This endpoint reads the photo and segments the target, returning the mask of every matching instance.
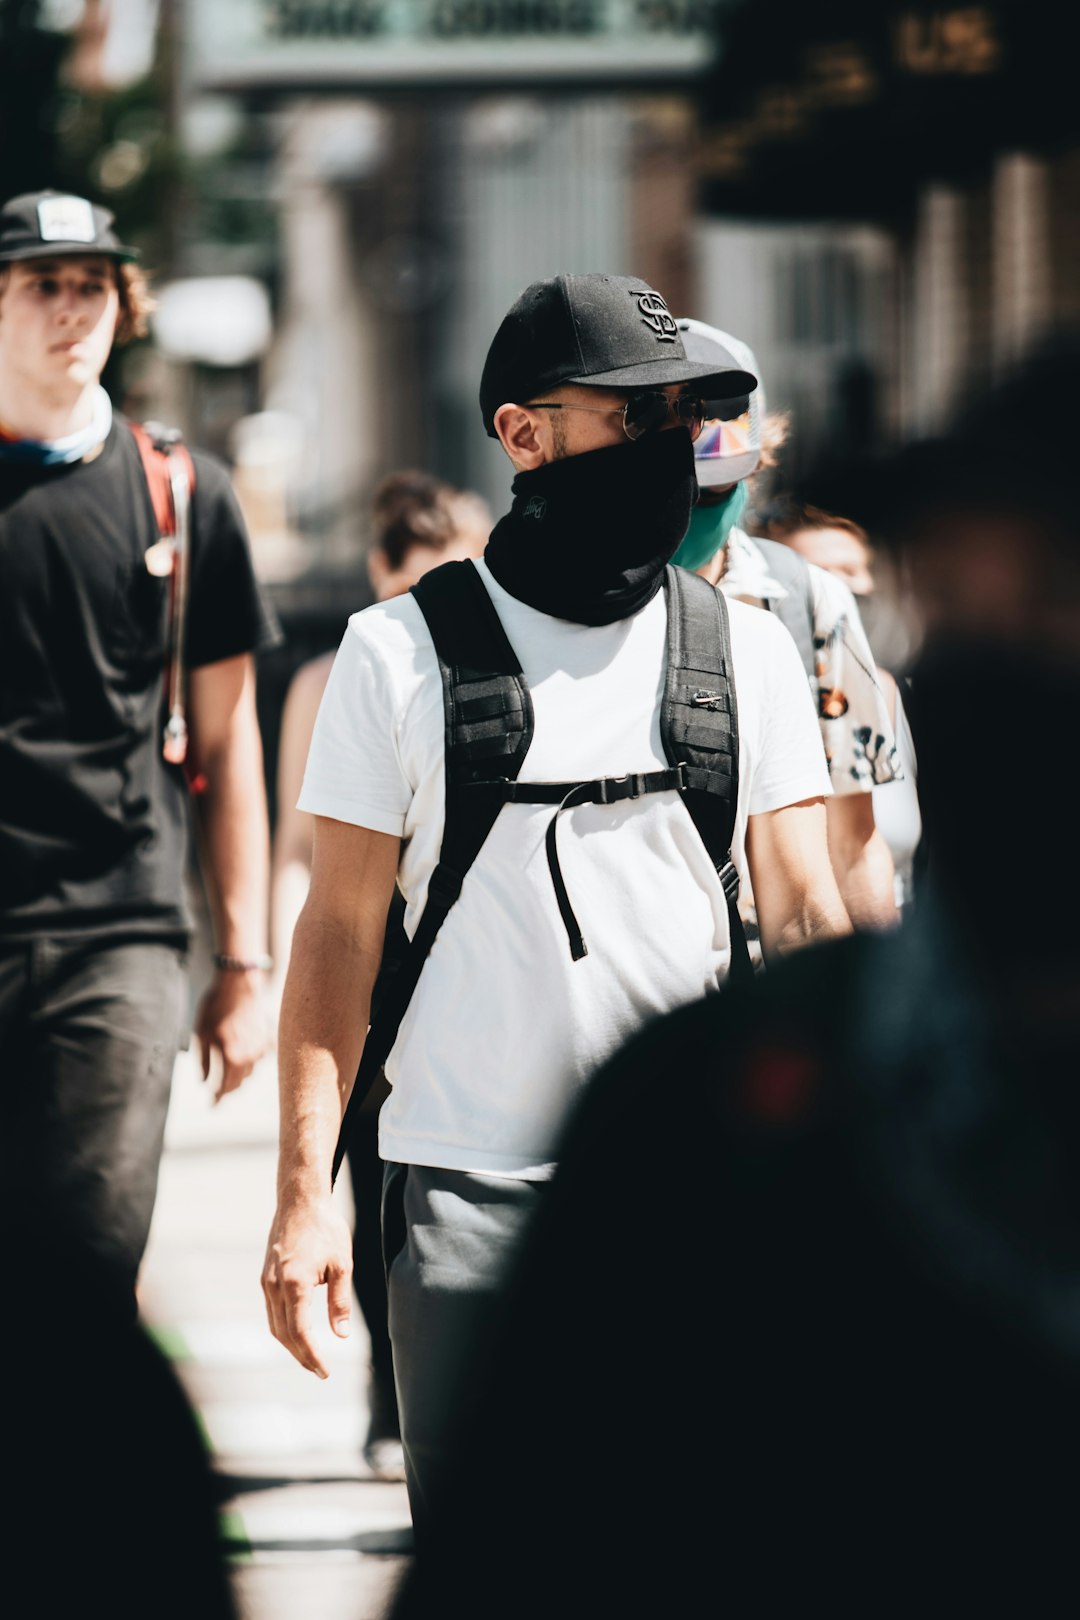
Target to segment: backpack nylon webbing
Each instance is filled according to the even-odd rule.
[[[591,781],[528,783],[517,779],[533,736],[533,705],[521,667],[481,578],[471,562],[451,562],[429,572],[411,589],[428,625],[439,660],[444,696],[445,738],[445,825],[440,857],[430,881],[427,902],[412,940],[406,945],[373,1018],[340,1131],[332,1167],[332,1184],[344,1159],[348,1110],[359,1106],[392,1048],[428,953],[504,803],[531,802],[556,805],[546,838],[555,893],[575,960],[586,953],[558,865],[555,830],[560,812],[578,802],[608,803],[679,787],[720,878],[728,905],[732,948],[731,977],[746,978],[753,972],[737,907],[738,877],[730,858],[738,789],[738,737],[726,606],[721,594],[697,576],[669,566],[665,572],[668,615],[668,670],[661,712],[661,734],[670,769]]]
[[[789,592],[784,598],[768,598],[765,605],[785,625],[796,644],[806,673],[816,693],[818,683],[814,642],[814,613],[811,574],[806,559],[782,542],[753,537],[753,544],[761,548],[770,569],[779,584]]]
[[[169,625],[165,674],[165,687],[168,716],[163,738],[163,755],[170,763],[182,765],[189,790],[196,794],[205,790],[206,780],[189,758],[186,706],[186,675],[184,651],[187,607],[190,590],[189,530],[191,502],[195,486],[195,468],[189,451],[182,442],[178,431],[155,422],[127,423],[135,439],[151,499],[160,542],[147,553],[148,567],[151,555],[170,537],[173,543],[169,555]]]

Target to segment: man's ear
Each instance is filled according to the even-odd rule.
[[[502,405],[494,414],[493,424],[500,442],[517,470],[526,471],[533,470],[552,459],[550,444],[545,443],[545,435],[536,416],[523,407],[510,403]]]

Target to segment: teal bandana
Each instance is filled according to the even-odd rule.
[[[693,509],[688,530],[672,559],[672,563],[694,572],[704,566],[726,545],[730,532],[739,522],[745,510],[748,497],[747,483],[743,481],[734,485],[723,502],[706,506],[699,504]]]

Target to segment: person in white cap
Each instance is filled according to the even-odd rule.
[[[48,191],[17,196],[0,206],[0,881],[0,1044],[5,1072],[0,1165],[5,1194],[26,1220],[35,1209],[70,1237],[72,1261],[87,1259],[118,1283],[135,1308],[137,1276],[151,1221],[174,1062],[186,1018],[184,961],[193,923],[186,897],[191,789],[195,786],[204,875],[216,934],[216,971],[193,1019],[205,1069],[220,1094],[241,1084],[269,1043],[261,979],[265,971],[268,839],[252,654],[279,634],[256,585],[243,523],[223,465],[198,453],[177,467],[178,533],[163,540],[149,478],[162,469],[145,433],[115,413],[100,378],[114,345],[145,332],[150,299],[144,276],[112,229],[113,215],[85,199]],[[185,706],[193,745],[183,766],[176,758]]]
[[[832,573],[808,563],[780,543],[750,536],[741,526],[752,477],[768,454],[769,421],[760,371],[750,347],[733,335],[694,319],[677,320],[688,355],[702,362],[738,364],[758,378],[758,387],[744,399],[724,402],[723,413],[708,421],[693,447],[700,498],[674,563],[700,573],[726,595],[772,611],[787,626],[798,646],[814,698],[833,792],[826,806],[829,848],[840,891],[855,929],[891,926],[898,921],[892,855],[874,820],[873,787],[895,780],[902,772],[888,705],[852,591]]]

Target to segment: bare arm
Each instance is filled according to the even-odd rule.
[[[279,1002],[288,963],[294,929],[308,891],[312,859],[314,816],[297,808],[316,715],[333,660],[332,654],[303,665],[295,674],[289,686],[283,709],[279,739],[277,775],[277,811],[271,861],[271,947],[275,965],[276,998]]]
[[[256,712],[254,659],[246,654],[192,670],[190,678],[189,704],[194,750],[209,786],[195,800],[202,870],[218,953],[252,961],[266,952],[269,840],[261,739]],[[209,1077],[213,1052],[219,1053],[222,1066],[217,1098],[239,1086],[269,1046],[270,1029],[261,971],[217,971],[197,1009],[194,1028],[200,1047],[204,1079]]]
[[[399,839],[318,816],[316,822],[310,890],[296,927],[283,997],[279,1037],[280,1122],[277,1208],[270,1233],[262,1279],[271,1331],[304,1367],[325,1378],[328,1374],[312,1333],[312,1290],[325,1283],[328,1288],[327,1308],[332,1328],[340,1337],[348,1333],[352,1237],[347,1221],[331,1200],[330,1172],[342,1114],[353,1084],[368,1024],[371,994],[381,958],[387,914],[398,866]]]
[[[857,930],[884,929],[898,922],[895,898],[893,860],[888,846],[875,824],[872,795],[865,792],[846,795],[835,795],[826,801],[829,852],[841,895],[853,927]]]
[[[756,905],[763,952],[766,963],[802,945],[852,931],[829,859],[824,798],[818,797],[749,817],[747,826],[746,853]]]

